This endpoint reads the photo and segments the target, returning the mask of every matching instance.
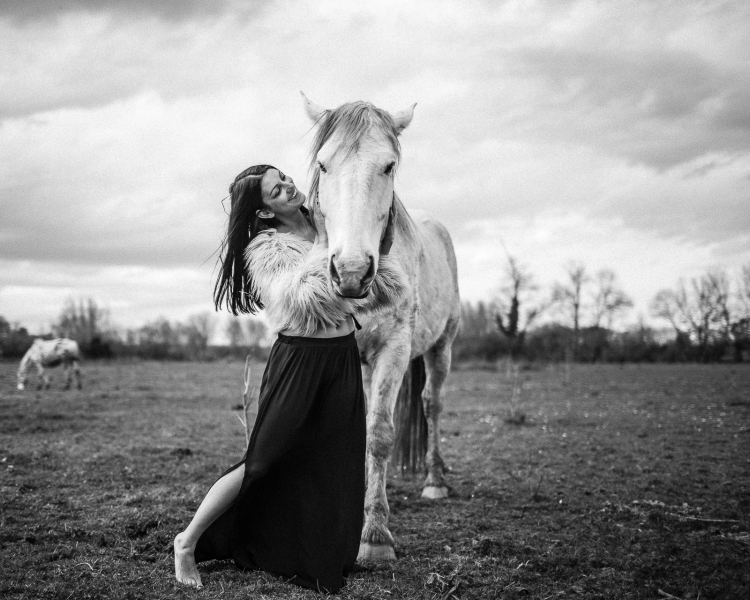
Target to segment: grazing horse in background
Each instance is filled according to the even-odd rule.
[[[38,389],[50,389],[50,379],[44,369],[53,367],[63,364],[66,382],[65,389],[69,389],[72,382],[73,374],[75,374],[78,390],[82,387],[79,363],[81,356],[78,344],[74,340],[63,338],[48,340],[37,338],[23,357],[18,372],[18,390],[24,390],[28,379],[28,370],[35,366],[39,377]]]
[[[309,199],[319,235],[327,238],[329,275],[333,288],[344,297],[365,298],[363,308],[356,314],[363,327],[356,335],[360,350],[368,403],[367,426],[367,486],[364,523],[358,559],[374,561],[395,559],[393,538],[387,526],[389,511],[386,493],[386,468],[395,440],[404,429],[419,430],[422,422],[421,440],[403,439],[398,443],[422,454],[415,459],[427,468],[422,497],[433,499],[448,497],[439,445],[440,437],[441,388],[450,369],[451,347],[458,328],[460,309],[456,261],[451,239],[445,227],[429,216],[417,211],[408,213],[394,191],[394,178],[400,157],[399,135],[412,121],[414,107],[392,115],[366,102],[350,102],[330,111],[312,103],[303,95],[308,116],[318,126],[311,151],[313,176]],[[372,305],[366,298],[381,259],[379,248],[390,220],[394,239],[389,256],[403,271],[408,283],[406,293],[387,307]],[[402,411],[413,419],[394,428],[394,409],[402,382],[412,390],[416,406]],[[421,375],[423,387],[409,378],[410,372]]]

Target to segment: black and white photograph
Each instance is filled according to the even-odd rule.
[[[387,0],[377,2],[274,0],[0,0],[0,596],[9,600],[153,599],[550,600],[745,600],[750,597],[750,4],[741,0]]]

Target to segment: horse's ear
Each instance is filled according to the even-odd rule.
[[[392,114],[392,118],[393,118],[396,125],[397,133],[399,134],[408,127],[412,120],[415,108],[417,103],[415,103],[409,108]]]
[[[305,110],[308,116],[313,123],[318,123],[324,116],[328,111],[321,106],[314,103],[308,99],[304,92],[299,91],[303,98],[303,102]]]

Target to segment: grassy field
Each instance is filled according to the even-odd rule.
[[[392,531],[396,539],[398,560],[393,565],[358,568],[340,598],[524,598],[616,598],[750,599],[750,367],[686,365],[573,366],[568,376],[555,366],[521,371],[522,389],[515,407],[510,405],[512,384],[503,370],[457,369],[449,379],[442,430],[452,495],[439,504],[420,499],[419,481],[394,476],[388,481]],[[85,363],[83,391],[61,391],[61,371],[54,371],[52,391],[15,391],[15,363],[0,362],[0,597],[11,599],[156,598],[312,598],[316,595],[258,572],[240,572],[229,562],[202,564],[204,591],[188,590],[174,584],[171,544],[219,473],[243,454],[245,434],[236,416],[242,381],[242,363]]]

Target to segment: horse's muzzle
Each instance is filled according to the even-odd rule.
[[[362,274],[364,269],[356,267],[352,268],[342,260],[338,267],[335,254],[329,259],[329,275],[336,291],[340,296],[355,299],[361,299],[367,296],[375,276],[375,262],[372,256],[368,254],[368,261],[366,271]]]

